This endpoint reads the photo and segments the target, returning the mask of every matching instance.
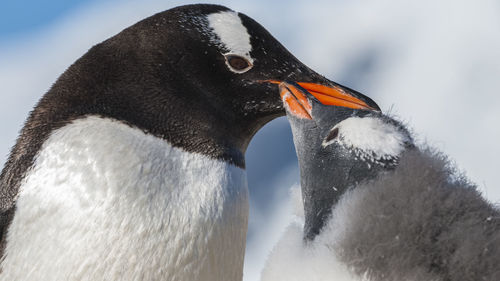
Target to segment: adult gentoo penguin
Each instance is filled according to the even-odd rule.
[[[265,123],[284,113],[276,83],[286,78],[299,82],[305,87],[318,88],[316,92],[334,105],[347,96],[366,107],[373,107],[373,102],[362,95],[329,81],[305,66],[294,57],[261,26],[249,17],[221,6],[209,5],[188,5],[168,10],[141,21],[91,49],[64,72],[31,113],[0,177],[1,237],[1,280],[241,280],[248,211],[248,204],[244,154],[250,139]]]
[[[304,210],[301,218],[290,226],[272,253],[263,272],[263,280],[306,280],[427,281],[500,280],[500,211],[482,198],[475,186],[464,176],[456,171],[445,156],[433,149],[418,147],[403,124],[377,111],[353,109],[344,107],[326,108],[304,89],[293,83],[282,83],[282,95],[286,105],[288,118],[291,124],[301,172],[301,185]]]

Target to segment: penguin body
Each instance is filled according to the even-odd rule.
[[[268,261],[262,280],[275,280],[277,276],[292,280],[350,280],[383,281],[498,280],[500,256],[500,211],[484,199],[473,184],[464,175],[457,172],[446,156],[433,149],[416,147],[407,129],[399,122],[379,112],[346,108],[329,108],[315,100],[314,96],[296,86],[307,99],[302,99],[305,109],[309,103],[311,120],[298,116],[286,101],[287,114],[290,121],[299,160],[304,211],[297,221],[290,227],[276,247]],[[289,249],[294,249],[296,256],[291,258]],[[302,236],[298,235],[302,225],[304,230]]]
[[[16,205],[16,213],[9,228],[0,280],[43,280],[49,277],[53,280],[162,280],[235,280],[241,277],[247,225],[248,197],[245,171],[229,163],[179,149],[162,140],[115,120],[91,116],[75,121],[53,132],[41,148],[34,165],[23,181]]]

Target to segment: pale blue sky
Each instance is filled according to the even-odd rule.
[[[85,5],[96,0],[46,0],[42,1],[32,0],[7,0],[2,2],[2,7],[0,10],[0,41],[8,40],[9,38],[23,34],[34,32],[42,29],[49,24],[55,22],[61,17],[67,13],[78,9],[83,5]]]
[[[251,16],[264,26],[303,62],[328,78],[354,88],[373,98],[383,109],[397,115],[412,127],[420,139],[438,147],[446,153],[477,183],[488,199],[500,202],[500,186],[497,179],[498,169],[500,129],[500,78],[500,3],[495,0],[423,0],[419,1],[383,0],[374,1],[354,0],[316,0],[275,1],[263,0],[229,1],[216,1]],[[28,112],[63,71],[89,48],[137,21],[152,14],[175,6],[192,2],[177,0],[105,0],[70,1],[58,0],[8,0],[2,2],[0,13],[0,145],[0,160],[4,160]],[[287,211],[288,189],[299,180],[289,126],[284,118],[271,123],[258,133],[250,145],[247,155],[248,179],[252,199],[245,281],[257,280],[258,272],[268,251],[279,236],[289,217]]]

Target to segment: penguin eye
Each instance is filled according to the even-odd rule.
[[[237,73],[242,73],[247,71],[253,66],[251,62],[246,58],[238,55],[231,54],[227,54],[225,55],[226,63],[232,71],[236,72]]]
[[[324,140],[322,144],[325,147],[329,145],[338,137],[339,133],[339,129],[340,128],[336,127],[334,129],[330,131]]]
[[[339,129],[338,128],[334,128],[328,135],[325,140],[325,142],[328,142],[336,138],[337,138],[339,131]]]

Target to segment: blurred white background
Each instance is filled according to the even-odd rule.
[[[385,112],[390,112],[409,124],[421,141],[436,146],[449,155],[492,202],[500,202],[500,187],[496,178],[499,173],[500,103],[500,2],[493,0],[475,0],[412,1],[390,0],[365,1],[361,0],[278,1],[248,0],[244,1],[213,1],[249,15],[265,27],[305,64],[334,81],[355,89],[373,98]],[[172,7],[193,2],[156,0],[130,1],[58,1],[18,1],[14,4],[2,4],[0,27],[0,159],[4,161],[29,111],[63,71],[89,48],[143,18]],[[300,180],[289,125],[284,117],[270,123],[257,134],[247,151],[247,166],[251,199],[251,211],[245,271],[245,281],[258,280],[260,270],[267,254],[289,220],[288,190]]]

